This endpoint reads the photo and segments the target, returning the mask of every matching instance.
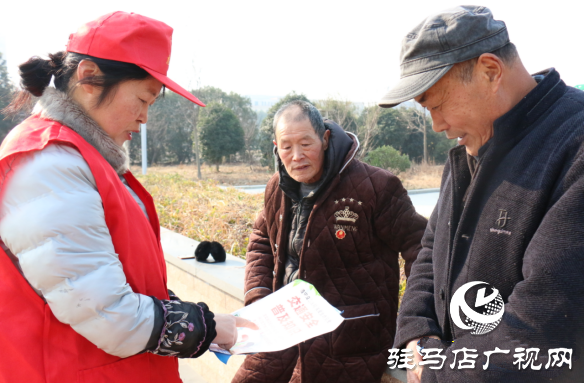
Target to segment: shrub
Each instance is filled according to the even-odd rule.
[[[370,165],[390,170],[395,173],[403,172],[410,168],[411,164],[407,155],[401,153],[391,146],[382,146],[369,152],[364,161],[370,164]]]

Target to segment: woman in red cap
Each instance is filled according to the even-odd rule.
[[[177,357],[198,357],[208,349],[211,341],[229,349],[236,339],[236,326],[255,326],[231,315],[212,313],[204,303],[183,302],[167,290],[165,264],[160,243],[159,223],[152,198],[128,170],[128,156],[122,145],[147,119],[148,107],[153,104],[164,86],[202,106],[201,102],[166,76],[170,58],[172,29],[162,22],[135,14],[115,12],[84,25],[70,37],[66,52],[52,54],[48,61],[35,56],[20,66],[22,93],[10,106],[16,111],[32,95],[40,97],[31,117],[12,130],[0,147],[0,272],[0,314],[2,361],[0,365],[0,382],[180,382]]]

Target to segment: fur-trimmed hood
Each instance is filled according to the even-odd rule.
[[[52,87],[46,89],[33,110],[33,114],[39,114],[41,117],[57,121],[70,128],[80,135],[90,144],[97,149],[100,153],[116,171],[120,176],[129,170],[129,158],[126,149],[117,145],[114,141],[82,108],[65,93],[58,90]]]

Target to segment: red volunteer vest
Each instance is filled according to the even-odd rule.
[[[19,272],[4,251],[0,247],[0,383],[119,383],[180,383],[177,358],[159,356],[146,353],[123,359],[107,354],[78,334],[69,326],[58,321],[47,304],[38,296]],[[10,168],[11,159],[18,154],[40,150],[52,143],[66,144],[77,149],[89,165],[96,182],[103,204],[106,223],[129,284],[134,292],[167,300],[166,269],[160,241],[160,228],[152,197],[128,171],[124,176],[128,183],[145,205],[150,221],[145,216],[136,202],[120,180],[116,172],[97,150],[71,129],[57,122],[32,116],[11,131],[0,148],[0,191]]]

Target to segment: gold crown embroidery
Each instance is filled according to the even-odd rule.
[[[358,218],[359,218],[358,214],[349,210],[349,206],[345,206],[345,208],[346,209],[337,211],[334,215],[336,219],[336,222],[343,221],[347,221],[355,223]]]

